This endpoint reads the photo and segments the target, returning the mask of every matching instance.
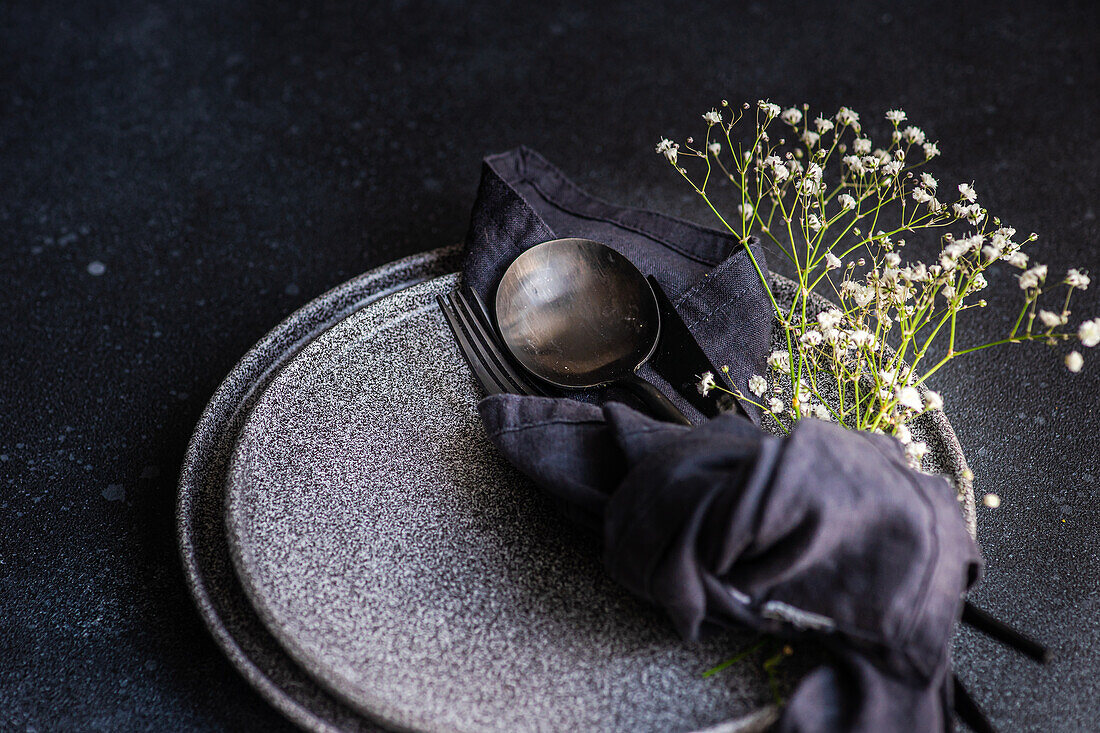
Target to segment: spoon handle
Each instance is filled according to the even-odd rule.
[[[666,396],[650,383],[636,374],[635,372],[616,382],[628,390],[645,403],[655,418],[669,422],[685,425],[691,425],[691,423],[675,404],[670,401]]]

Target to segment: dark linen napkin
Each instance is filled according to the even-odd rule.
[[[466,283],[479,293],[486,303],[493,303],[497,286],[508,265],[526,249],[553,238],[578,237],[599,241],[621,252],[647,275],[653,275],[661,284],[714,366],[729,366],[728,377],[719,371],[714,374],[719,380],[729,379],[747,394],[748,379],[754,374],[763,374],[771,340],[772,308],[765,289],[744,246],[734,236],[657,213],[610,204],[585,193],[535,151],[524,147],[486,158],[467,236],[463,274]],[[663,391],[694,423],[705,417],[671,388],[667,380],[648,363],[638,373]],[[757,240],[749,243],[758,264],[767,275],[765,255]],[[761,412],[754,405],[741,403],[747,414],[758,423]],[[591,399],[587,394],[572,394],[576,399]]]
[[[797,687],[776,726],[779,731],[946,731],[952,728],[949,644],[966,589],[979,578],[981,558],[958,509],[954,491],[944,479],[911,470],[893,437],[857,432],[814,419],[801,421],[787,439],[769,436],[747,420],[729,412],[693,428],[659,422],[615,401],[599,406],[566,399],[497,395],[484,399],[478,407],[493,442],[509,460],[564,506],[576,521],[603,533],[605,566],[613,579],[666,611],[677,631],[690,640],[712,627],[737,624],[775,635],[814,635],[833,651],[836,662],[811,672]]]
[[[835,662],[810,673],[797,687],[776,727],[782,731],[943,731],[951,728],[949,639],[961,611],[961,595],[980,575],[981,559],[946,480],[910,470],[894,438],[850,431],[817,420],[802,420],[787,439],[767,435],[750,421],[728,412],[708,422],[649,367],[644,374],[699,424],[691,428],[656,421],[620,402],[553,398],[493,395],[478,405],[489,436],[504,456],[550,495],[573,520],[602,535],[607,572],[633,592],[663,608],[679,633],[688,639],[732,623],[775,634],[816,636],[834,652]],[[555,237],[580,236],[610,244],[660,281],[714,365],[728,364],[734,382],[745,391],[749,375],[762,373],[770,342],[771,312],[766,293],[742,245],[730,236],[654,213],[617,207],[587,196],[535,152],[522,148],[486,159],[467,241],[464,279],[490,303],[506,265],[526,248]],[[759,263],[764,254],[752,243]]]

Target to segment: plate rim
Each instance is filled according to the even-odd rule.
[[[386,730],[335,698],[300,667],[272,638],[275,655],[284,657],[290,669],[300,671],[314,689],[300,689],[297,697],[284,687],[302,682],[276,679],[278,672],[262,668],[238,637],[248,620],[222,618],[241,610],[267,632],[255,609],[221,609],[227,591],[211,586],[196,538],[203,489],[216,491],[219,508],[214,519],[218,528],[223,528],[224,491],[219,480],[204,479],[206,471],[217,465],[227,437],[235,441],[232,427],[247,411],[247,403],[273,378],[278,369],[318,335],[366,305],[432,277],[455,271],[460,263],[461,246],[456,244],[425,251],[378,266],[330,289],[291,313],[246,351],[214,391],[193,430],[181,468],[175,510],[178,554],[191,598],[214,641],[233,666],[262,697],[289,720],[305,730],[342,731],[354,727],[367,731]],[[315,697],[324,701],[326,710],[319,710]],[[314,701],[313,708],[300,697]],[[231,582],[240,584],[234,572]],[[346,726],[345,721],[359,724]]]

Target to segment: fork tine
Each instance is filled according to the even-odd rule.
[[[444,315],[460,349],[476,378],[487,394],[496,394],[508,391],[488,371],[479,354],[474,348],[462,327],[454,310],[448,301],[441,295],[437,295],[437,301]]]
[[[510,381],[515,385],[519,394],[542,396],[547,394],[535,381],[522,374],[513,366],[500,342],[484,305],[477,293],[467,286],[464,290],[456,291],[454,295],[459,309],[469,314],[475,332],[474,336],[480,339],[486,352]]]
[[[525,394],[521,386],[512,382],[493,357],[492,351],[488,348],[477,331],[475,320],[464,303],[456,297],[455,293],[451,293],[446,297],[472,348],[477,354],[483,366],[500,386],[502,391],[519,394]]]

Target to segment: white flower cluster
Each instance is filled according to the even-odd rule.
[[[942,397],[924,388],[925,380],[954,357],[1001,343],[1035,341],[1055,344],[1076,338],[1084,349],[1100,345],[1100,317],[1070,325],[1070,295],[1091,285],[1088,272],[1071,268],[1061,279],[1023,250],[1036,236],[1017,241],[1015,232],[983,208],[974,181],[942,186],[925,164],[940,154],[939,146],[899,108],[885,112],[891,134],[880,148],[861,128],[860,114],[844,106],[833,114],[810,114],[808,105],[786,107],[761,99],[754,105],[716,107],[702,114],[709,135],[698,147],[688,137],[683,147],[663,137],[655,149],[688,180],[716,213],[721,204],[711,200],[707,183],[732,184],[738,216],[722,220],[742,240],[756,234],[781,250],[798,270],[796,304],[807,305],[809,292],[819,287],[840,306],[815,314],[807,308],[777,309],[777,318],[788,331],[788,350],[777,350],[768,357],[769,376],[754,375],[735,395],[753,402],[780,421],[812,417],[838,420],[851,427],[895,434],[905,445],[909,460],[919,462],[928,447],[913,438],[906,423],[925,411],[942,409]],[[1016,269],[1023,307],[1009,335],[994,342],[971,346],[964,341],[963,312],[987,306],[979,295],[993,284],[1002,286],[1007,278],[987,277],[987,270],[1003,262]],[[942,238],[942,246],[929,264],[903,257],[906,239],[920,239],[921,231]],[[756,128],[751,144],[728,150],[711,138],[716,125],[725,137],[741,121]],[[818,390],[822,374],[838,392],[839,406],[824,399]],[[705,160],[706,172],[696,180],[684,166],[690,156]],[[1071,373],[1082,370],[1085,358],[1075,349],[1063,358]],[[727,391],[708,373],[699,380],[700,392]],[[795,393],[790,405],[774,395],[789,377]],[[1054,307],[1039,300],[1056,287],[1067,289]],[[950,345],[933,358],[929,347],[950,338]],[[781,121],[782,134],[768,127]]]
[[[758,100],[758,107],[764,112],[767,119],[773,118],[781,114],[781,108],[777,105],[764,100]]]
[[[677,162],[679,145],[666,138],[662,138],[656,146],[656,152],[665,156],[669,162],[675,165]]]

